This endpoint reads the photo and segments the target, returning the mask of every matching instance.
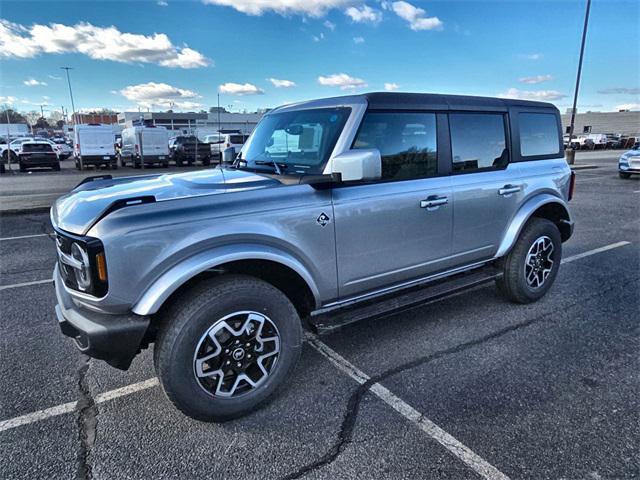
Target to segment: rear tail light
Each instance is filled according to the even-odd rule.
[[[569,186],[568,197],[568,201],[570,201],[573,197],[575,189],[575,178],[576,176],[574,171],[572,171],[571,174]]]

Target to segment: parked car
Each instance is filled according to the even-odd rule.
[[[625,179],[630,178],[632,174],[640,174],[640,143],[636,143],[631,149],[620,156],[618,163],[619,177]]]
[[[60,160],[65,160],[71,157],[73,153],[73,149],[66,142],[63,138],[54,138],[50,140],[55,146],[54,148],[57,152]]]
[[[575,135],[574,134],[571,143],[571,147],[577,151],[580,147],[580,143]],[[563,144],[565,149],[569,148],[569,134],[564,134],[563,137]]]
[[[54,203],[50,216],[57,236],[58,262],[53,274],[58,303],[56,311],[62,332],[73,339],[84,353],[126,370],[139,351],[154,343],[154,365],[165,394],[185,414],[204,421],[220,421],[243,415],[261,406],[286,381],[300,355],[303,338],[302,318],[320,330],[390,312],[493,280],[510,301],[526,304],[541,299],[552,286],[561,264],[563,243],[572,236],[573,222],[568,207],[575,177],[563,157],[560,114],[552,104],[519,100],[404,93],[372,93],[298,103],[269,111],[261,120],[232,167],[138,178],[90,178]]]
[[[168,133],[165,127],[147,126],[133,126],[122,130],[121,139],[122,143],[119,156],[121,165],[125,167],[128,163],[137,168],[141,168],[143,157],[145,166],[157,164],[167,168],[169,165]]]
[[[117,159],[114,144],[115,138],[112,125],[92,124],[80,124],[74,126],[74,149],[73,153],[76,167],[81,170],[90,165],[98,167],[117,168]]]
[[[222,160],[222,152],[228,148],[233,148],[239,152],[249,136],[241,133],[226,133],[220,135],[216,141],[210,142],[212,156],[219,164]]]
[[[6,144],[0,146],[2,157],[3,162],[7,161],[11,154],[11,161],[14,162],[18,160],[18,156],[21,152],[22,148],[22,144],[29,141],[33,141],[35,139],[32,137],[19,137],[19,138],[11,140],[7,148]]]
[[[201,141],[195,135],[189,135],[185,136],[179,136],[175,138],[171,144],[170,149],[171,159],[175,162],[177,166],[181,166],[186,163],[190,166],[200,161],[205,166],[210,165],[212,156],[210,145]]]
[[[19,171],[24,172],[31,168],[48,167],[56,171],[60,171],[60,166],[58,154],[54,150],[50,142],[41,140],[33,140],[25,142],[21,145],[21,150],[18,156]]]

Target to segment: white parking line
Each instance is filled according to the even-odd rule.
[[[605,246],[594,249],[578,254],[564,258],[561,262],[563,264],[572,262],[576,260],[606,251],[628,245],[632,242],[624,241],[619,242],[613,243]]]
[[[0,421],[0,432],[4,431],[43,420],[75,411],[78,403],[74,401],[31,413],[25,415],[2,421]],[[147,389],[158,385],[158,379],[155,377],[150,379],[99,394],[95,399],[95,403],[98,404]]]
[[[0,291],[2,290],[16,288],[35,285],[49,283],[53,281],[53,279],[49,279],[20,283],[0,286]]]
[[[37,234],[20,236],[0,238],[0,241],[5,241],[18,240],[32,238],[41,237],[45,236],[46,237],[54,235],[52,233],[50,234]]]
[[[375,383],[369,388],[371,392],[436,441],[469,467],[485,479],[492,480],[509,480],[507,476],[437,425],[385,387],[379,383]],[[306,338],[309,344],[341,371],[345,373],[359,384],[364,384],[370,377],[325,344],[312,334],[307,334]]]

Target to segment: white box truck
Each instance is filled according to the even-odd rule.
[[[144,158],[144,166],[158,164],[166,168],[169,164],[169,134],[165,127],[153,126],[132,126],[122,130],[121,139],[120,161],[122,166],[130,164],[136,168],[140,168]]]
[[[115,148],[115,136],[111,125],[95,124],[80,124],[74,126],[74,156],[76,168],[82,169],[88,165],[93,165],[97,167],[104,166],[108,168],[117,168],[117,160]]]

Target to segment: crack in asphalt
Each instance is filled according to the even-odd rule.
[[[78,428],[79,446],[77,454],[77,463],[76,480],[91,480],[93,476],[91,460],[91,455],[96,436],[97,416],[98,413],[94,398],[92,397],[87,380],[87,373],[90,363],[91,358],[81,353],[80,356],[77,377],[77,383],[79,396],[76,409],[78,413],[76,424]]]
[[[415,359],[392,368],[371,377],[365,382],[357,386],[349,398],[343,420],[335,442],[322,457],[301,467],[297,470],[284,476],[281,480],[293,480],[298,479],[311,472],[333,463],[351,442],[362,399],[372,386],[400,373],[442,358],[485,343],[547,319],[557,312],[555,310],[537,316],[530,319],[504,328],[476,339]],[[611,286],[589,297],[571,303],[563,308],[564,311],[606,294],[618,288],[618,286]]]

